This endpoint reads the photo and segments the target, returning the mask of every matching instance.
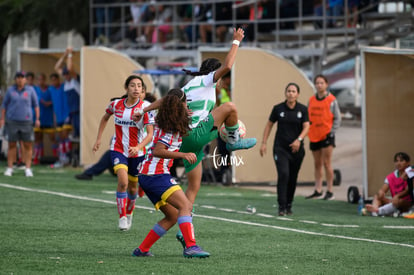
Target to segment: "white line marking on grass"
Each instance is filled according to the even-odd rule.
[[[256,226],[261,227],[271,228],[299,233],[310,235],[313,235],[327,237],[342,239],[358,241],[362,241],[366,242],[383,244],[390,245],[401,246],[405,247],[414,248],[414,245],[408,244],[391,242],[371,239],[359,238],[346,236],[338,235],[323,233],[308,231],[297,229],[277,226],[273,225],[269,225],[251,222],[229,219],[225,218],[208,216],[202,215],[195,215],[195,216],[204,218],[209,219],[222,221],[241,224]]]
[[[384,228],[395,229],[414,229],[414,226],[383,226]]]
[[[299,222],[311,224],[317,224],[319,223],[315,221],[303,220],[299,220]]]
[[[211,209],[215,209],[218,207],[214,206],[206,205],[202,205],[199,207]]]
[[[239,197],[243,195],[240,193],[208,193],[205,195],[210,196],[228,196]]]
[[[274,218],[274,215],[265,214],[261,213],[258,213],[255,215],[268,218]]]
[[[356,225],[347,225],[333,224],[329,224],[321,223],[322,226],[331,227],[337,227],[352,228],[356,228],[360,226]]]
[[[357,241],[361,241],[389,245],[400,246],[405,247],[414,248],[414,245],[408,244],[391,242],[371,239],[351,237],[347,236],[315,232],[285,227],[257,223],[244,221],[204,215],[195,214],[193,215],[202,218],[233,223],[240,224],[262,227],[266,228],[270,228],[287,231],[304,234],[318,236],[342,239]],[[115,205],[117,203],[114,201],[110,201],[88,197],[82,196],[78,196],[60,192],[57,192],[39,189],[35,189],[7,184],[0,183],[0,186],[13,189],[25,191],[41,193],[59,196],[69,198],[90,201],[98,202]],[[148,207],[136,205],[136,208],[151,210],[153,210],[153,207]]]
[[[286,221],[295,221],[291,218],[283,217],[278,217],[275,219]]]
[[[116,201],[111,201],[82,196],[73,195],[65,193],[39,189],[35,189],[18,186],[11,185],[7,184],[4,184],[0,183],[0,186],[6,187],[19,190],[26,191],[55,195],[68,198],[83,200],[90,201],[99,202],[116,205]],[[155,209],[151,207],[139,206],[139,208],[150,210],[154,210]]]

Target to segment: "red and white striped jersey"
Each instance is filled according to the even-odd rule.
[[[114,115],[115,133],[112,139],[110,149],[121,153],[127,157],[135,157],[144,156],[146,152],[145,150],[140,150],[137,155],[132,156],[128,155],[128,148],[137,146],[139,142],[141,142],[144,137],[144,127],[148,124],[154,124],[154,119],[153,115],[146,112],[139,122],[134,122],[132,119],[132,115],[140,109],[149,105],[148,102],[140,100],[134,105],[129,107],[126,106],[126,98],[113,100],[107,107],[106,112],[111,115]]]
[[[182,142],[182,138],[179,133],[175,134],[161,130],[156,124],[154,127],[153,145],[146,156],[145,160],[143,161],[139,170],[140,174],[150,175],[161,174],[170,174],[169,170],[173,163],[173,159],[166,159],[154,157],[152,153],[157,143],[161,143],[166,146],[168,151],[175,152],[179,151]]]

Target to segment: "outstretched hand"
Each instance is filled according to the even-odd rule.
[[[235,40],[242,41],[244,37],[244,29],[242,28],[238,28],[236,31],[236,28],[233,28],[233,40]]]

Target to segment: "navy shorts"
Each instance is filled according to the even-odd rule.
[[[144,190],[147,196],[154,205],[157,210],[161,207],[167,204],[167,200],[175,191],[182,190],[181,188],[170,174],[147,175],[141,174],[139,176],[139,183],[140,187]]]
[[[130,181],[137,181],[138,179],[138,167],[140,163],[144,160],[144,156],[140,157],[135,157],[129,158],[125,156],[121,153],[116,151],[111,151],[111,159],[113,166],[114,171],[116,174],[118,170],[122,168],[126,169],[128,173],[128,177]]]

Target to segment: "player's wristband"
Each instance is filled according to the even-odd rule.
[[[232,44],[239,46],[240,45],[240,41],[236,40],[233,40]]]

